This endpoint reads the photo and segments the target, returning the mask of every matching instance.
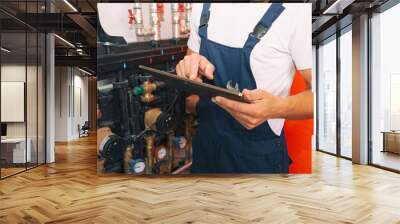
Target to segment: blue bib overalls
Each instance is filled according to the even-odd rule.
[[[207,98],[200,98],[196,109],[199,116],[199,126],[193,140],[193,156],[192,173],[287,173],[291,162],[287,152],[286,142],[283,132],[279,137],[272,131],[267,121],[253,129],[248,130],[233,118],[230,114]],[[240,92],[244,89],[252,90],[257,88],[250,66],[250,55],[254,47],[265,34],[284,9],[283,4],[272,4],[262,18],[257,24],[242,48],[235,48],[222,45],[207,39],[207,28],[210,15],[210,3],[204,3],[198,32],[201,38],[200,54],[207,58],[215,67],[214,76],[214,85],[225,87],[228,81],[239,84]]]

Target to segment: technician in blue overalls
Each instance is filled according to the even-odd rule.
[[[201,82],[204,78],[218,86],[226,87],[229,81],[232,87],[238,84],[239,89],[251,103],[242,103],[221,97],[211,99],[194,96],[187,97],[187,110],[199,115],[199,126],[193,140],[193,158],[192,173],[287,173],[291,162],[287,150],[285,138],[283,131],[284,119],[302,119],[313,117],[313,96],[311,89],[312,44],[311,39],[311,4],[252,3],[234,4],[219,3],[213,4],[193,4],[190,37],[188,41],[188,54],[176,67],[177,75]],[[296,95],[288,96],[296,69],[300,72],[307,84],[307,90]]]

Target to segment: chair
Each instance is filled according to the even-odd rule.
[[[85,137],[89,136],[89,132],[90,126],[89,121],[85,121],[85,122],[80,128],[80,125],[78,125],[79,138],[84,137]]]

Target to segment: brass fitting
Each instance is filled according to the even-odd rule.
[[[145,128],[152,128],[150,129],[157,131],[154,129],[156,129],[154,125],[157,119],[161,113],[161,109],[159,108],[153,108],[145,112],[144,120]]]
[[[132,158],[132,153],[133,149],[131,147],[127,147],[124,155],[124,170],[126,174],[131,174],[131,170],[130,167],[129,162]]]
[[[154,146],[155,136],[153,135],[149,135],[145,137],[146,146],[146,150],[147,160],[146,158],[147,164],[147,174],[152,174],[152,170],[154,162],[153,155],[152,156],[152,151]]]
[[[155,97],[153,94],[153,91],[156,90],[157,86],[156,84],[149,81],[146,81],[141,85],[143,89],[143,95],[141,97],[142,102],[148,103],[154,101]]]

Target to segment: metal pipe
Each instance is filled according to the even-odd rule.
[[[148,174],[152,174],[153,165],[154,161],[153,157],[152,152],[154,145],[155,136],[151,134],[145,137],[146,147],[146,153],[147,157],[146,160],[147,164],[146,166],[147,170],[146,173]]]
[[[144,35],[143,20],[142,8],[141,3],[134,3],[133,12],[134,10],[135,22],[135,27],[136,35],[138,36],[142,36]]]
[[[185,33],[189,33],[190,31],[190,21],[192,6],[191,8],[191,3],[184,3],[185,7],[185,18],[184,16],[185,22]]]
[[[192,166],[192,162],[189,162],[187,163],[178,169],[171,173],[174,175],[179,174],[190,168]]]
[[[132,158],[132,153],[133,149],[129,146],[128,148],[127,146],[124,156],[124,170],[125,174],[131,174],[131,169],[129,163],[129,162]]]
[[[169,131],[168,136],[167,144],[169,160],[168,168],[169,172],[173,172],[172,171],[174,167],[175,154],[175,150],[173,141],[174,135],[174,131]]]
[[[180,18],[179,7],[179,3],[171,3],[171,7],[172,21],[172,27],[173,39],[179,39],[180,37]]]
[[[192,129],[193,119],[194,119],[192,115],[188,115],[185,120],[185,134],[187,142],[185,147],[186,149],[185,161],[188,162],[192,160]]]
[[[155,124],[157,120],[161,113],[162,113],[160,108],[154,108],[147,110],[145,113],[144,120],[145,128],[147,129],[151,129],[156,131],[156,129]]]
[[[152,34],[151,28],[147,29],[144,27],[143,20],[143,11],[141,3],[134,3],[134,4],[133,8],[135,20],[134,18],[135,24],[135,32],[138,37],[153,35]]]
[[[150,6],[150,22],[151,26],[152,40],[154,41],[158,41],[161,39],[160,32],[161,34],[160,27],[160,19],[159,17],[157,3],[151,3]]]

